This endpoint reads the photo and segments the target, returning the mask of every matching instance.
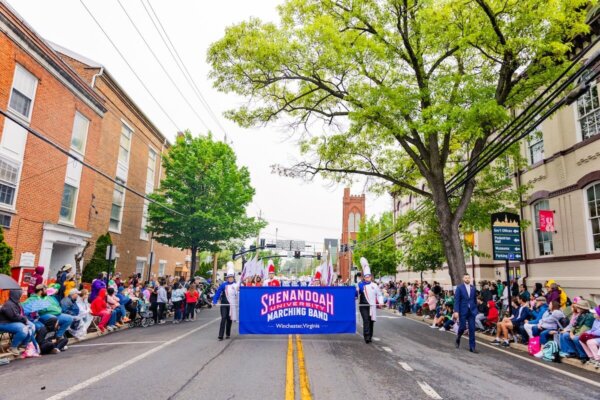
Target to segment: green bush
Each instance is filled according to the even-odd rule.
[[[98,237],[93,255],[89,262],[86,265],[83,271],[82,282],[92,282],[97,276],[100,273],[108,270],[108,262],[106,259],[106,249],[108,245],[113,244],[109,233],[107,233]],[[114,261],[111,261],[111,271],[114,271]]]
[[[10,262],[13,257],[13,249],[5,242],[2,228],[0,228],[0,273],[10,275]]]

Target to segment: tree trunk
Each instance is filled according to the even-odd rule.
[[[439,221],[440,233],[447,262],[452,285],[455,286],[461,283],[464,274],[466,274],[466,264],[464,258],[464,253],[459,230],[459,226],[460,218],[456,218],[452,211],[446,191],[445,184],[441,178],[436,184],[431,184],[432,195],[435,206],[435,211]]]
[[[194,277],[196,271],[197,263],[197,250],[198,250],[197,246],[192,246],[191,249],[191,257],[190,274],[190,278]]]
[[[217,281],[216,277],[217,279],[216,273],[217,275],[218,261],[218,253],[216,252],[214,253],[213,254],[213,259],[212,278],[212,282],[216,282]]]

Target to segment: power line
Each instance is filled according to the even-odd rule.
[[[177,49],[170,38],[165,28],[149,0],[147,1],[150,8],[149,11],[143,0],[140,1],[143,7],[166,47],[176,63],[176,64],[188,83],[194,90],[194,92],[213,120],[222,131],[224,135],[224,142],[227,142],[227,133],[225,129],[222,125],[203,95],[200,90],[178,52]],[[150,10],[158,23],[158,27],[151,15]],[[167,44],[167,40],[170,45]]]
[[[90,16],[108,40],[112,46],[122,59],[139,82],[154,101],[162,112],[178,131],[182,131],[175,122],[172,118],[166,111],[149,89],[140,77],[135,71],[123,54],[116,45],[90,10],[85,4],[83,0],[80,0],[80,2]]]
[[[185,216],[184,214],[179,212],[164,205],[129,187],[123,183],[100,170],[83,159],[78,158],[76,155],[71,154],[71,152],[61,147],[61,146],[42,134],[28,126],[18,119],[10,114],[5,109],[0,109],[0,113],[39,139],[53,147],[68,157],[73,159],[80,163],[87,168],[100,175],[106,179],[141,198],[153,203],[166,210],[181,216]]]
[[[191,110],[205,127],[208,131],[210,129],[203,119],[189,101],[167,70],[145,38],[127,11],[122,4],[121,0],[117,0],[117,2],[125,14],[135,30],[146,46],[154,58],[168,78],[182,98]]]

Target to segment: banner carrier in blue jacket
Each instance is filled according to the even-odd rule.
[[[326,287],[241,287],[239,302],[240,307],[239,322],[239,334],[338,334],[343,333],[354,334],[356,330],[356,319],[355,288],[350,286]]]

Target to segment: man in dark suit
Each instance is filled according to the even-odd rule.
[[[463,277],[464,284],[457,285],[455,293],[454,308],[454,318],[459,318],[459,327],[456,340],[456,348],[460,348],[460,340],[462,335],[466,329],[466,325],[468,321],[469,337],[469,348],[471,352],[478,353],[475,348],[475,318],[478,312],[475,287],[471,283],[471,278],[469,274],[465,274]]]

